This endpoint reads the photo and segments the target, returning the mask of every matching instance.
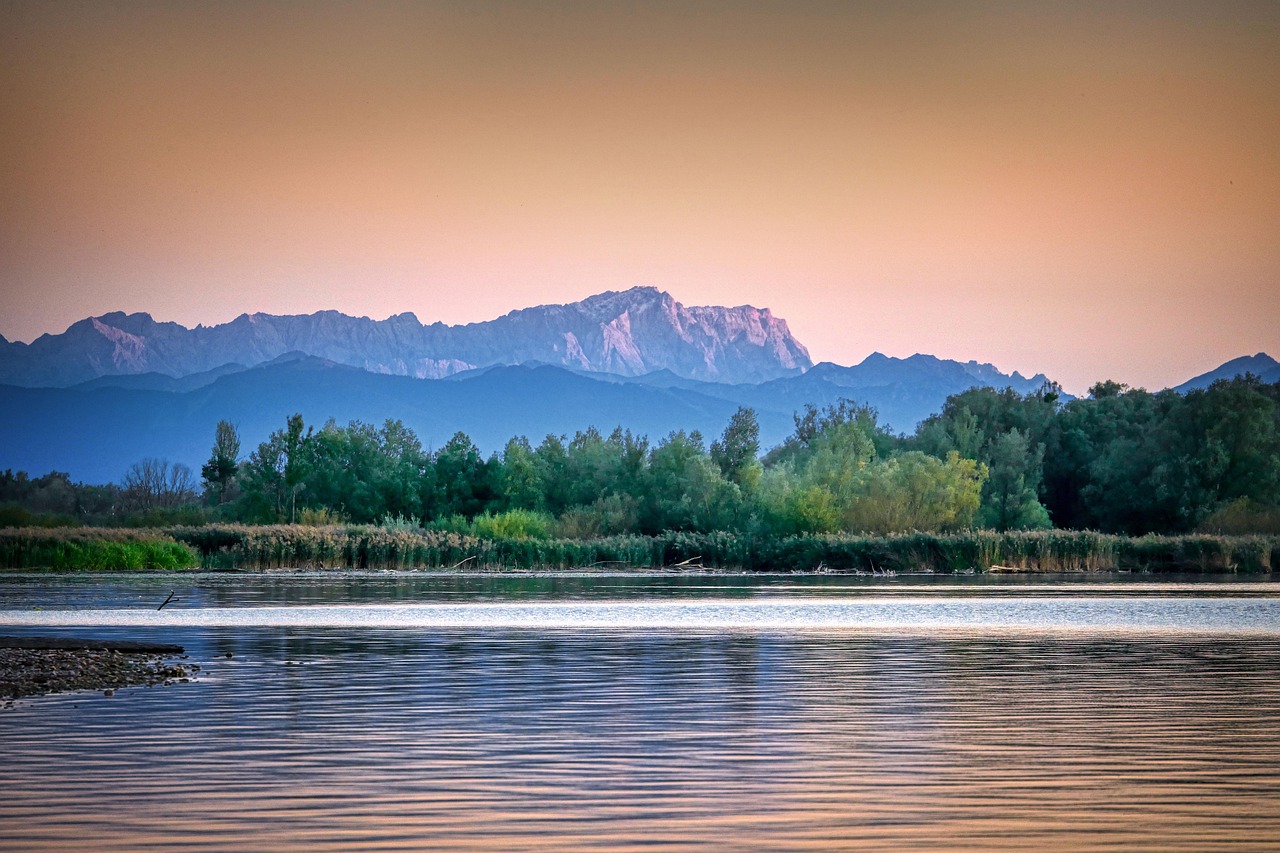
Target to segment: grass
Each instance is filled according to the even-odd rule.
[[[41,569],[97,571],[163,570],[191,568],[201,565],[198,554],[166,533],[152,530],[88,528],[16,528],[0,529],[0,567],[11,569]]]

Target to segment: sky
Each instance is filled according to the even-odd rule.
[[[409,310],[426,322],[474,323],[520,308],[644,284],[662,288],[685,304],[759,305],[784,318],[815,360],[854,364],[873,351],[989,361],[1006,371],[1043,372],[1077,393],[1104,377],[1151,389],[1178,383],[1238,355],[1280,351],[1280,10],[1275,2],[689,2],[87,2],[0,0],[0,335],[24,342],[109,310],[142,311],[189,326],[225,322],[244,312],[307,313],[328,308],[378,318]]]

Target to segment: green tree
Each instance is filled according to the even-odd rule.
[[[617,477],[614,489],[616,494],[627,498],[632,502],[639,500],[647,470],[649,451],[649,442],[647,437],[633,435],[631,431],[615,428],[607,440],[618,460],[616,469]]]
[[[875,447],[865,425],[854,421],[845,421],[826,426],[810,445],[810,452],[802,458],[801,479],[807,485],[816,485],[827,489],[842,506],[846,506],[858,491],[863,470],[877,457]]]
[[[521,436],[509,440],[503,451],[497,475],[497,489],[501,504],[505,510],[520,509],[543,511],[546,503],[543,484],[534,451],[526,437]]]
[[[877,456],[872,434],[876,428],[873,418],[857,416],[866,411],[845,406],[828,408],[824,414],[810,405],[803,416],[796,416],[797,428],[790,447],[776,456],[762,478],[760,507],[768,530],[776,535],[835,532],[844,528],[844,517],[860,489],[864,470]]]
[[[669,435],[650,454],[647,480],[641,512],[641,522],[644,532],[655,533],[665,530],[705,531],[728,528],[739,509],[739,489],[725,479],[704,448],[699,434],[679,431]]]
[[[563,436],[548,434],[534,451],[534,459],[538,481],[542,484],[545,509],[555,515],[563,513],[571,504],[573,487],[567,474],[567,461],[566,450]]]
[[[215,439],[210,458],[202,467],[201,474],[209,501],[215,505],[221,505],[234,497],[233,491],[236,476],[239,466],[240,440],[236,426],[229,421],[220,420],[215,427]]]
[[[946,418],[935,416],[922,422],[911,444],[914,448],[943,459],[951,452],[956,452],[962,457],[976,460],[981,458],[987,438],[983,427],[974,413],[966,407],[952,410]]]
[[[1113,380],[1104,380],[1093,385],[1089,390],[1089,395],[1094,399],[1102,399],[1118,397],[1130,389],[1127,384],[1117,382]]]
[[[1280,384],[1268,387],[1255,376],[1247,375],[1230,381],[1219,380],[1205,390],[1188,392],[1185,399],[1191,422],[1189,432],[1203,437],[1199,444],[1226,459],[1215,482],[1219,502],[1229,502],[1244,498],[1266,504],[1280,503],[1280,404],[1277,400]]]
[[[754,409],[739,407],[731,418],[722,436],[711,444],[710,455],[726,479],[742,487],[748,484],[753,485],[759,481],[759,464],[757,458],[760,448],[758,420]]]
[[[1026,434],[1015,428],[995,438],[988,452],[989,477],[982,492],[982,503],[979,518],[982,525],[999,530],[1047,528],[1051,526],[1048,512],[1038,499],[1037,488],[1040,482],[1044,448],[1039,445],[1032,447]]]
[[[862,473],[856,494],[847,504],[841,516],[845,530],[883,534],[911,531],[947,532],[971,527],[980,502],[980,494],[987,475],[986,466],[952,451],[944,460],[916,451],[909,451],[869,465]]]
[[[283,479],[289,502],[290,516],[290,523],[295,523],[297,515],[297,498],[307,474],[306,448],[311,439],[312,431],[307,427],[304,435],[305,425],[301,414],[294,414],[288,419],[283,438],[284,468]]]
[[[790,462],[766,468],[760,483],[759,502],[764,530],[767,535],[780,536],[813,533],[834,533],[842,528],[842,507],[838,505],[836,496],[825,486],[803,483],[792,467]]]
[[[824,433],[838,426],[849,424],[856,426],[871,440],[876,456],[888,456],[899,449],[901,440],[887,432],[878,422],[878,414],[873,407],[859,404],[851,400],[843,399],[837,403],[821,409],[811,404],[806,405],[803,413],[793,414],[795,426],[793,434],[766,454],[763,461],[766,467],[787,462],[801,462],[812,448],[813,443]]]
[[[621,470],[619,448],[607,442],[596,428],[589,426],[586,430],[578,432],[565,448],[565,460],[564,475],[567,481],[564,487],[569,507],[589,504],[618,489]]]
[[[378,518],[388,515],[400,517],[417,518],[422,516],[421,485],[428,463],[420,441],[414,431],[398,420],[387,419],[377,433],[378,468],[377,491],[380,505]]]
[[[489,465],[469,437],[464,432],[457,432],[436,454],[434,459],[435,487],[428,503],[429,515],[435,518],[461,515],[469,519],[486,510],[494,497]]]
[[[289,416],[285,429],[275,431],[251,453],[242,470],[242,495],[245,517],[277,522],[286,517],[292,522],[296,520],[297,498],[309,469],[307,454],[311,450],[312,432],[306,429],[301,414]]]
[[[308,507],[331,510],[354,521],[368,523],[388,516],[416,518],[421,514],[420,486],[426,465],[426,459],[416,435],[398,420],[387,420],[381,428],[354,421],[342,428],[331,420],[312,437],[309,447],[306,481],[301,491]]]

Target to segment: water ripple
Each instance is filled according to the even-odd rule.
[[[1280,634],[1270,597],[1059,596],[693,599],[304,607],[4,611],[13,631],[88,633],[180,642],[204,669],[197,683],[25,700],[0,715],[0,850],[636,850],[1025,849],[1195,851],[1280,849]],[[910,631],[849,628],[856,620],[874,618]],[[817,625],[803,630],[776,629],[783,616]]]

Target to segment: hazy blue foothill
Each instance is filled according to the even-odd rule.
[[[198,467],[207,452],[208,437],[219,419],[235,421],[246,439],[260,440],[292,413],[301,412],[310,423],[401,420],[430,446],[438,447],[461,429],[486,453],[500,449],[512,435],[570,434],[592,425],[604,430],[620,425],[642,434],[661,436],[680,428],[716,435],[740,404],[758,412],[763,446],[777,445],[792,430],[792,415],[810,403],[823,407],[848,397],[876,407],[887,426],[907,433],[952,395],[975,385],[988,385],[960,369],[933,381],[920,376],[919,360],[942,361],[925,355],[896,361],[901,380],[885,380],[886,369],[876,366],[877,380],[861,380],[859,368],[820,365],[834,370],[758,384],[727,385],[684,379],[669,374],[631,379],[586,375],[551,365],[499,366],[437,381],[372,373],[311,356],[300,356],[225,375],[187,391],[173,388],[184,381],[148,375],[103,377],[71,388],[0,387],[0,466],[31,471],[61,470],[88,481],[117,480],[130,463],[146,456],[158,456]],[[1031,379],[1014,383],[1009,377],[1000,385],[1031,391]]]
[[[921,354],[901,359],[874,353],[857,365],[813,364],[784,321],[757,307],[686,307],[655,287],[599,294],[577,303],[523,309],[486,323],[462,326],[426,325],[409,313],[378,321],[326,311],[300,316],[243,315],[224,325],[190,329],[141,314],[114,313],[80,321],[60,335],[45,335],[31,343],[0,342],[0,467],[35,472],[58,470],[89,482],[115,481],[139,458],[158,457],[199,468],[218,420],[236,422],[245,441],[254,445],[296,411],[310,423],[401,420],[431,449],[463,430],[486,454],[500,449],[511,436],[571,435],[592,425],[605,432],[617,426],[657,438],[679,429],[716,435],[739,405],[756,410],[763,449],[778,445],[792,430],[792,415],[810,404],[822,407],[848,398],[877,409],[881,425],[908,434],[954,395],[976,386],[1032,393],[1050,381],[1043,375],[1004,374],[989,364],[948,360]],[[1233,361],[1178,388],[1203,388],[1215,379],[1251,372],[1273,382],[1280,377],[1280,365],[1264,353]]]
[[[1174,388],[1181,393],[1206,388],[1218,379],[1229,379],[1251,373],[1265,383],[1280,382],[1280,363],[1265,353],[1259,353],[1252,356],[1245,356],[1231,360],[1212,370],[1197,376]]]

